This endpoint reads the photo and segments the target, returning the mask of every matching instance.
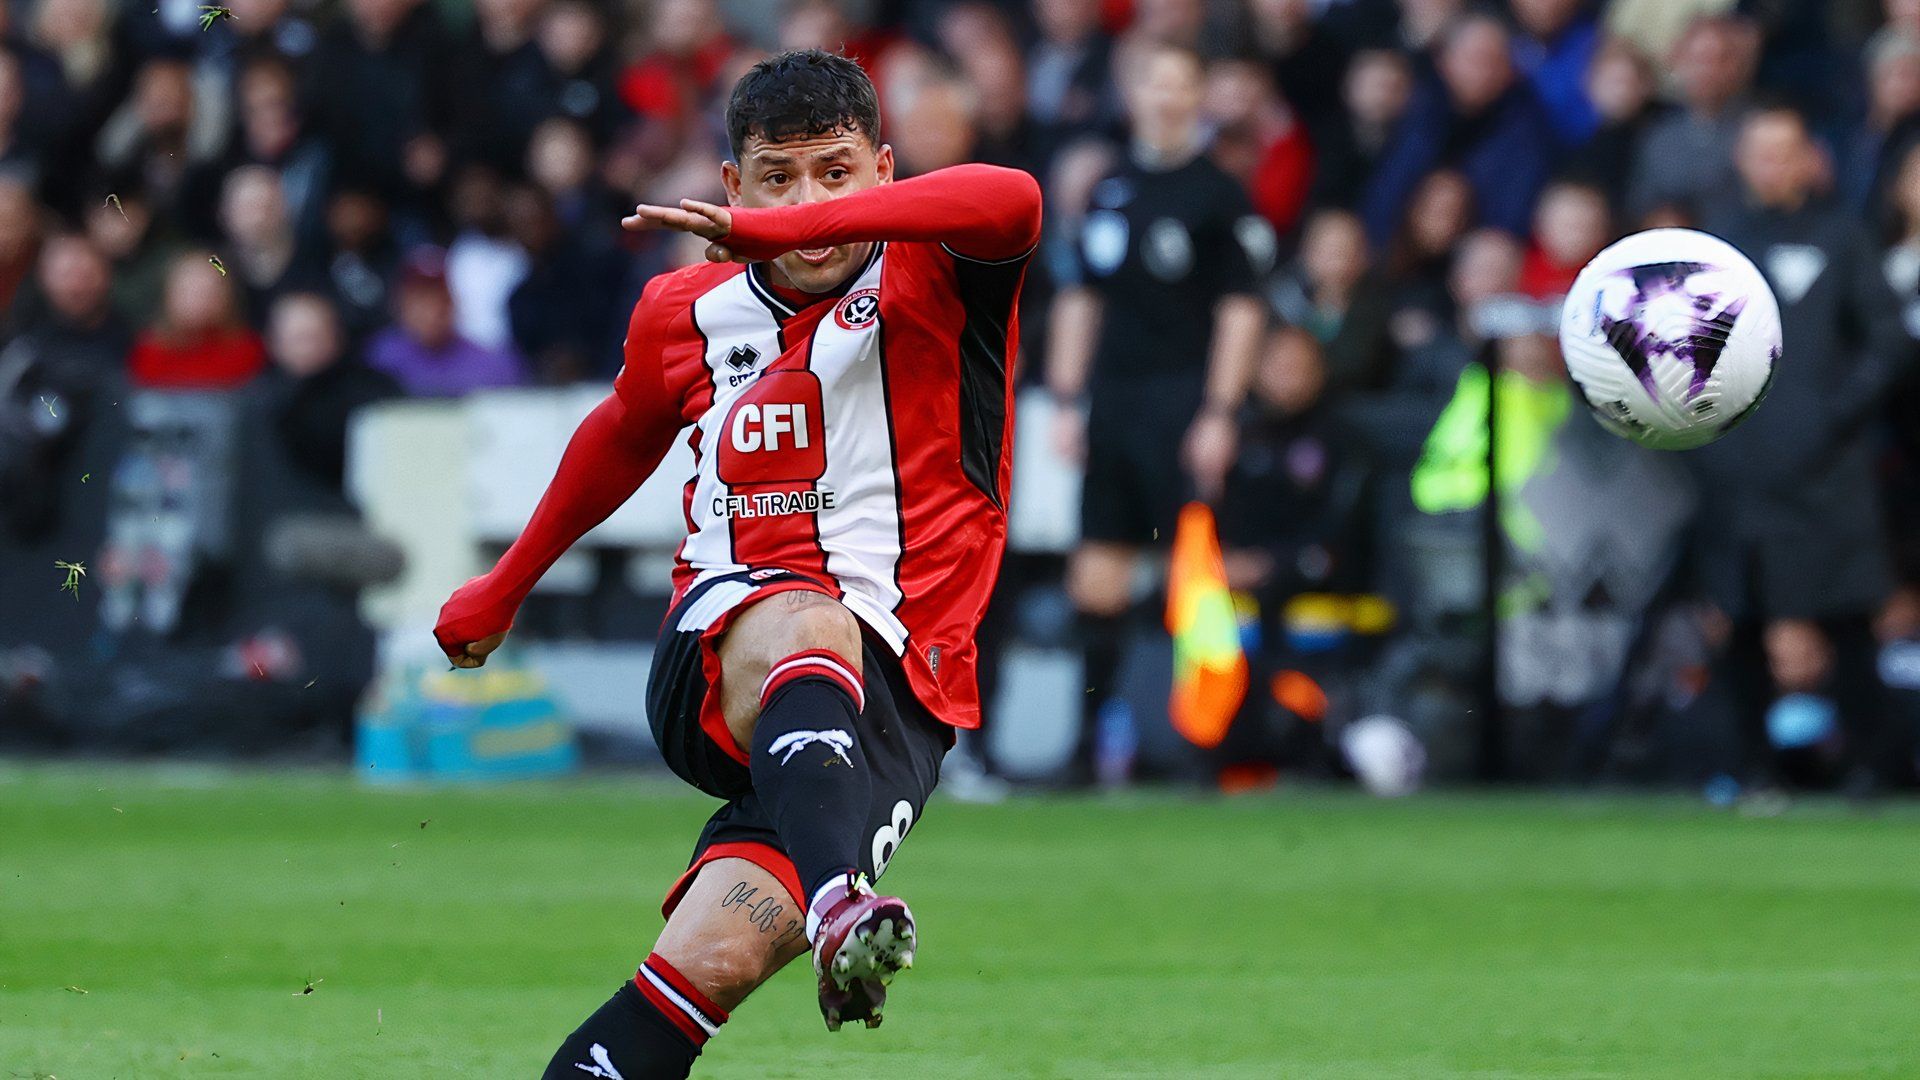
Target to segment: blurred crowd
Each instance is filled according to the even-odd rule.
[[[1131,312],[1198,354],[1168,364],[1200,373],[1221,334],[1250,343],[1251,391],[1219,414],[1197,395],[1168,426],[1184,471],[1160,486],[1214,495],[1257,669],[1242,757],[1327,769],[1328,721],[1391,712],[1458,774],[1732,776],[1754,789],[1776,783],[1781,750],[1806,750],[1815,772],[1865,783],[1898,778],[1912,759],[1882,650],[1920,635],[1920,402],[1911,362],[1920,313],[1920,3],[1907,0],[1019,0],[304,0],[14,0],[0,8],[0,552],[27,570],[1,574],[0,700],[42,682],[67,646],[100,662],[136,655],[130,627],[206,647],[205,680],[170,713],[185,716],[223,677],[271,674],[298,646],[248,620],[248,590],[278,573],[314,589],[318,626],[352,619],[340,583],[288,571],[307,535],[253,525],[261,498],[339,513],[348,417],[371,401],[610,378],[630,306],[651,275],[699,257],[698,246],[618,228],[631,203],[719,197],[720,106],[736,75],[771,50],[818,46],[854,55],[874,77],[902,176],[976,159],[1031,170],[1048,192],[1048,234],[1027,279],[1020,377],[1087,425],[1057,438],[1058,452],[1100,459],[1102,439],[1125,441],[1121,372],[1082,301],[1104,294],[1109,329],[1124,291],[1101,246],[1115,176],[1163,172],[1183,105],[1206,167],[1232,182],[1194,198],[1260,224],[1228,227],[1245,274],[1209,276],[1191,305]],[[1598,249],[1633,228],[1688,224],[1716,230],[1752,254],[1783,295],[1789,355],[1767,408],[1716,452],[1666,460],[1608,438],[1582,416],[1551,339],[1553,303]],[[1012,560],[995,633],[1085,649],[1104,686],[1090,703],[1078,768],[1126,757],[1114,710],[1158,613],[1150,570],[1080,555],[1081,573],[1050,560]],[[108,417],[141,388],[228,393],[239,406],[221,444],[264,474],[192,504],[230,524],[211,553],[199,525],[157,540],[122,523],[180,459],[168,432],[215,429],[192,417]],[[44,555],[95,551],[92,586],[142,583],[109,630],[15,616],[48,589]],[[74,476],[86,442],[117,423],[148,451],[148,473]],[[1734,735],[1673,765],[1675,716],[1717,697]],[[1193,239],[1141,225],[1146,287]],[[1151,506],[1141,536],[1089,534],[1105,547],[1150,554],[1164,539]],[[1496,736],[1448,728],[1479,700],[1507,713]],[[225,573],[161,587],[170,570],[216,556]],[[1062,319],[1091,353],[1061,368]],[[155,531],[181,500],[153,494]]]

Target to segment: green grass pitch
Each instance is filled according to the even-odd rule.
[[[823,1031],[805,971],[793,966],[735,1014],[695,1073],[707,1077],[1489,1077],[1920,1077],[1920,811],[1908,804],[1869,817],[1818,804],[1766,821],[1713,813],[1677,799],[1435,796],[1384,804],[1334,792],[1216,800],[1151,794],[969,806],[937,802],[912,833],[887,880],[920,915],[924,946],[880,1030]],[[494,789],[370,790],[334,775],[0,764],[0,1077],[534,1077],[565,1033],[644,958],[658,924],[657,895],[684,861],[708,801],[661,779],[610,778]]]

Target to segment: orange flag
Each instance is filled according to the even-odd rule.
[[[1172,725],[1185,739],[1205,750],[1221,743],[1248,690],[1249,676],[1212,511],[1202,502],[1187,503],[1180,513],[1169,566],[1166,624],[1174,644],[1174,678],[1169,706]]]

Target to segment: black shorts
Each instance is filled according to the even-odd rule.
[[[770,568],[719,576],[694,586],[667,615],[655,652],[647,690],[648,717],[657,744],[671,771],[699,789],[725,801],[704,827],[688,868],[667,894],[662,913],[669,915],[702,864],[721,858],[744,858],[771,872],[804,907],[803,888],[751,783],[749,766],[724,725],[719,689],[718,641],[734,618],[752,604],[784,591],[831,592],[806,575]],[[907,832],[918,821],[938,778],[941,760],[954,741],[954,731],[925,709],[911,691],[898,657],[884,643],[868,636],[862,660],[865,707],[858,719],[860,742],[871,776],[873,794],[862,834],[860,869],[876,882]]]
[[[1081,535],[1084,540],[1142,546],[1170,544],[1180,508],[1191,498],[1191,482],[1181,463],[1181,446],[1199,404],[1200,388],[1192,379],[1114,379],[1093,387],[1087,429],[1087,457],[1082,496]]]

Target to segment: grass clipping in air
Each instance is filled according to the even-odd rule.
[[[79,599],[79,588],[81,579],[87,572],[84,563],[75,562],[71,563],[64,561],[56,560],[55,565],[57,569],[65,571],[67,576],[61,586],[62,591],[71,592],[77,603]]]

